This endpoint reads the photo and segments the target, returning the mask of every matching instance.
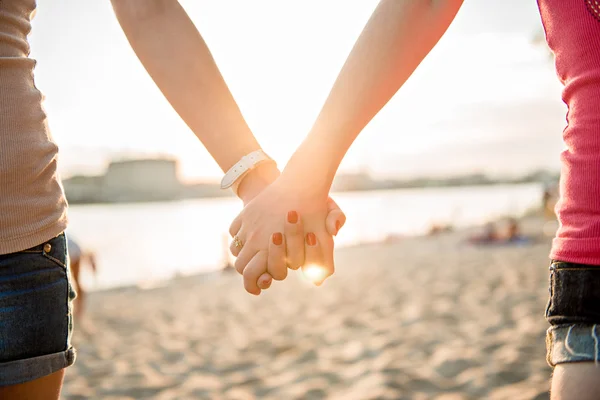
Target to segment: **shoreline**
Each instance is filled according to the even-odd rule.
[[[215,279],[228,274],[237,275],[235,270],[226,271],[223,267],[216,267],[215,265],[214,269],[201,270],[187,274],[175,273],[170,277],[162,279],[151,280],[119,285],[96,288],[91,287],[86,290],[87,293],[97,293],[125,291],[136,291],[134,290],[146,291],[167,286],[174,284],[181,280],[186,280],[190,279],[202,281],[207,281]],[[431,235],[426,233],[418,235],[391,235],[380,240],[356,242],[345,245],[336,246],[336,253],[342,252],[352,249],[364,249],[368,251],[373,247],[384,245],[390,245],[395,243],[409,240],[430,239],[446,235],[451,235],[458,236],[465,240],[468,234],[480,229],[482,225],[472,225],[474,226],[459,227],[450,231],[444,231]],[[518,223],[527,230],[532,230],[531,225],[538,226],[541,222],[541,215],[539,211],[534,210],[517,217]],[[543,235],[537,240],[547,238],[547,235]]]

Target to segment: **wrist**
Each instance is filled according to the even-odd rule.
[[[280,176],[280,172],[275,163],[273,162],[262,162],[243,176],[240,181],[237,192],[238,197],[246,204],[249,202]]]
[[[284,169],[280,179],[287,182],[304,191],[313,195],[328,194],[336,172],[336,169],[330,158],[320,149],[311,149],[307,146],[303,144],[293,155]]]

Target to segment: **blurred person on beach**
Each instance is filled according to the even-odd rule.
[[[471,244],[478,245],[505,245],[526,244],[531,243],[531,238],[522,234],[520,228],[519,221],[515,218],[508,218],[506,222],[506,228],[505,233],[500,233],[497,228],[496,223],[490,221],[485,225],[482,233],[471,236],[468,240]]]
[[[550,202],[552,198],[552,194],[549,186],[545,185],[543,190],[542,201],[542,205],[541,207],[545,215],[547,213],[548,209],[554,208],[553,207],[550,203]]]
[[[86,291],[82,286],[80,280],[80,273],[82,264],[90,267],[95,276],[97,272],[97,267],[95,253],[88,250],[83,250],[75,240],[69,235],[67,237],[67,241],[69,264],[73,280],[72,283],[77,295],[77,296],[73,303],[75,316],[79,319],[83,316],[87,295]]]
[[[505,238],[509,241],[518,241],[522,239],[523,237],[521,233],[519,223],[517,219],[515,218],[509,218],[508,222],[507,233],[507,238]]]
[[[559,195],[559,189],[557,184],[553,183],[545,187],[542,199],[542,215],[545,221],[545,222],[542,228],[542,234],[547,237],[554,237],[557,229],[557,216],[555,211]]]
[[[469,241],[474,244],[484,244],[493,243],[499,240],[500,236],[497,231],[496,224],[490,221],[490,222],[486,223],[481,234],[474,235],[469,238]]]
[[[545,218],[549,220],[555,220],[556,218],[555,209],[557,201],[558,193],[558,188],[554,185],[545,185],[542,198],[542,211]]]
[[[507,232],[505,238],[506,243],[511,244],[529,244],[533,243],[533,238],[527,235],[523,234],[521,228],[520,223],[518,219],[513,217],[509,217],[507,221]]]

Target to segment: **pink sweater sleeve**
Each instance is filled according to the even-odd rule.
[[[567,125],[563,133],[566,149],[561,156],[562,167],[560,188],[561,198],[557,205],[557,213],[560,224],[552,249],[551,258],[556,260],[600,266],[600,0],[538,0],[541,15],[548,43],[555,55],[556,70],[559,78],[564,85],[563,99],[568,107]]]

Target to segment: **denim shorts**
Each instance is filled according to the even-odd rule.
[[[550,267],[550,296],[546,311],[546,318],[552,327],[548,328],[546,339],[548,364],[552,367],[560,363],[577,362],[600,362],[600,266],[592,266],[554,261]]]
[[[32,248],[12,254],[0,255],[0,386],[19,384],[40,378],[58,371],[73,364],[75,359],[75,351],[70,344],[72,329],[72,304],[75,294],[71,286],[67,258],[66,236],[62,234],[57,237]]]

